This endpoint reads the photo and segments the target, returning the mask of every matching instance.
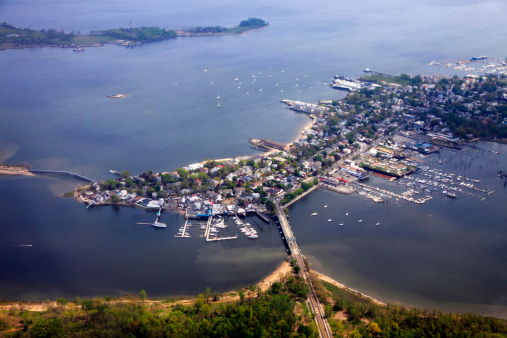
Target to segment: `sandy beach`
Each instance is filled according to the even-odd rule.
[[[324,281],[334,285],[340,288],[354,293],[370,300],[379,305],[385,306],[386,304],[378,300],[360,292],[356,290],[350,288],[340,283],[328,276],[323,274],[316,271],[312,271],[317,274],[320,279]]]
[[[18,309],[22,308],[27,311],[38,311],[36,312],[46,311],[57,306],[56,301],[46,302],[32,302],[15,301],[0,305],[0,311],[5,310],[9,310],[13,308]],[[283,261],[274,271],[256,284],[259,287],[264,291],[268,290],[272,284],[281,280],[281,278],[292,271],[292,267],[288,261]],[[325,275],[314,271],[318,276],[322,280],[332,284],[338,287],[355,293],[371,300],[380,305],[384,305],[386,304],[367,295],[361,293],[344,285]],[[236,292],[239,290],[233,290],[222,294],[223,296],[220,302],[227,302],[237,300],[241,297]],[[187,305],[193,303],[194,297],[186,299],[180,300],[176,303],[186,304]],[[161,300],[148,300],[147,303],[157,303]]]
[[[17,175],[34,176],[29,170],[28,168],[24,167],[13,166],[5,165],[0,165],[0,175]]]
[[[267,276],[261,281],[256,285],[260,287],[261,287],[263,291],[264,291],[270,288],[271,284],[278,282],[281,278],[281,276],[283,276],[292,270],[291,266],[290,266],[289,262],[285,261],[277,268],[277,269]]]

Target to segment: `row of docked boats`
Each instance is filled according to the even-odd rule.
[[[258,235],[256,230],[252,227],[250,223],[243,223],[239,218],[235,217],[234,216],[234,220],[237,225],[239,229],[243,234],[249,238],[254,239],[258,238]]]

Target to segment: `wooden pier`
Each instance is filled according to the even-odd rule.
[[[181,238],[188,238],[192,237],[189,235],[185,235],[188,225],[188,216],[185,221],[185,223],[183,227],[183,231],[180,233],[175,234],[174,237]]]
[[[212,222],[213,216],[210,216],[206,225],[205,236],[204,236],[207,242],[210,242],[228,240],[237,239],[238,237],[238,235],[225,237],[215,237],[211,238],[209,237],[210,233],[210,230]]]

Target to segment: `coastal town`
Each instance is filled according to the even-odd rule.
[[[433,158],[427,158],[430,154],[444,150],[466,155],[486,151],[476,147],[473,141],[482,138],[507,138],[507,89],[504,77],[482,77],[470,75],[463,78],[440,75],[422,76],[410,76],[403,74],[395,77],[369,71],[369,75],[355,81],[336,75],[332,87],[350,92],[342,101],[322,100],[316,104],[289,100],[281,100],[290,109],[308,114],[312,121],[296,141],[286,144],[266,139],[250,139],[252,147],[266,151],[260,154],[191,164],[173,171],[154,173],[150,171],[134,176],[127,172],[110,171],[119,177],[76,189],[75,195],[88,206],[113,204],[138,206],[149,209],[162,209],[179,210],[188,219],[222,215],[241,216],[256,213],[261,217],[275,215],[277,202],[286,207],[294,200],[319,186],[342,193],[357,193],[375,202],[383,202],[390,198],[403,199],[410,202],[423,203],[432,199],[435,194],[451,198],[461,195],[475,197],[483,201],[492,191],[478,187],[478,180],[444,172],[427,165]],[[376,188],[363,183],[371,174],[411,189],[401,194]]]

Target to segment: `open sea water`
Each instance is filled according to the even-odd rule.
[[[0,51],[0,162],[30,162],[34,168],[73,171],[100,181],[111,177],[109,169],[128,170],[134,175],[148,170],[167,171],[208,158],[222,158],[256,153],[247,142],[250,137],[289,142],[295,139],[309,117],[283,108],[281,98],[314,102],[321,99],[340,99],[344,94],[327,86],[335,74],[358,76],[364,68],[394,73],[432,73],[445,71],[427,65],[433,60],[464,59],[479,55],[505,58],[506,4],[501,1],[404,1],[398,2],[290,1],[222,2],[120,1],[77,3],[73,1],[0,1],[0,19],[16,26],[86,32],[129,25],[174,28],[211,25],[232,26],[249,17],[259,17],[269,22],[271,27],[242,36],[186,38],[147,44],[133,50],[115,46],[87,48],[83,54],[60,48],[40,48]],[[219,243],[205,243],[194,228],[191,239],[177,239],[172,236],[184,220],[176,214],[165,213],[162,218],[171,226],[163,231],[135,224],[152,221],[155,214],[132,208],[87,208],[73,200],[60,197],[80,181],[51,177],[1,177],[0,182],[0,297],[6,299],[50,299],[136,293],[143,288],[152,296],[160,297],[201,293],[208,285],[216,292],[257,283],[283,260],[286,251],[275,227],[259,223],[263,228],[257,241],[243,239]],[[483,154],[464,168],[459,157],[445,165],[452,171],[462,171],[496,190],[484,203],[471,198],[435,199],[421,206],[399,201],[379,206],[357,195],[345,196],[320,190],[291,207],[291,221],[300,246],[314,267],[349,286],[384,301],[451,311],[467,311],[504,317],[507,312],[505,202],[505,191],[495,172],[505,165],[506,146],[496,144],[482,146],[500,150],[502,155]],[[326,219],[340,219],[346,211],[353,220],[340,227]],[[330,217],[312,218],[309,213],[318,211],[325,203]],[[132,97],[121,100],[106,99],[106,95],[128,92]],[[373,177],[371,184],[382,186],[387,182]]]

